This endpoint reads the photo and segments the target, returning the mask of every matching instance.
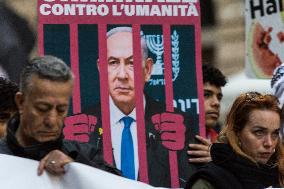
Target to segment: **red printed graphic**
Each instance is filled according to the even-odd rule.
[[[89,142],[91,132],[94,132],[97,122],[97,118],[95,116],[83,114],[76,114],[78,115],[73,115],[66,118],[64,122],[65,126],[63,130],[64,135],[66,140],[74,140],[82,142]]]
[[[260,23],[256,23],[253,28],[253,37],[254,35],[252,47],[253,54],[253,58],[258,66],[262,71],[264,74],[268,75],[272,75],[274,69],[281,64],[281,60],[279,58],[277,54],[273,53],[269,47],[269,45],[271,41],[271,36],[270,34],[274,28],[270,27],[266,30],[264,29]]]
[[[185,133],[186,129],[184,123],[183,124],[184,119],[182,115],[168,112],[165,112],[160,114],[156,114],[152,116],[152,121],[155,126],[155,129],[160,133],[161,137],[162,143],[167,149],[177,151],[175,150],[180,150],[184,148],[185,137]]]

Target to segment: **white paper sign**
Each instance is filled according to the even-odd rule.
[[[131,189],[155,189],[156,188],[141,182],[131,180],[97,169],[83,164],[77,163],[70,163],[65,166],[66,173],[61,176],[54,176],[49,174],[45,172],[40,176],[37,175],[37,170],[39,163],[38,161],[8,155],[0,154],[0,167],[1,169],[0,174],[1,188],[18,189],[18,188],[25,189],[37,188],[44,189],[108,189],[112,188]]]

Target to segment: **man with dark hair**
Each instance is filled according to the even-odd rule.
[[[212,66],[206,64],[202,66],[203,74],[203,78],[204,100],[204,108],[205,112],[206,128],[206,134],[207,138],[211,140],[213,142],[216,140],[217,134],[215,130],[213,129],[216,127],[220,112],[220,100],[221,102],[223,96],[222,92],[221,87],[225,86],[227,82],[225,77],[220,70]]]
[[[15,94],[17,93],[19,89],[17,84],[5,78],[0,77],[0,138],[4,137],[6,134],[6,129],[7,123],[12,116],[16,113],[17,109],[14,98],[15,98]]]
[[[221,87],[225,86],[227,82],[225,77],[220,70],[208,64],[204,64],[202,67],[203,75],[203,80],[204,102],[205,121],[206,133],[206,139],[198,135],[195,137],[202,143],[198,144],[189,144],[190,150],[188,153],[192,157],[188,161],[195,163],[205,163],[211,161],[211,157],[209,152],[209,148],[210,144],[216,140],[218,135],[216,131],[217,122],[220,114],[220,102],[223,96]]]
[[[63,140],[62,133],[63,123],[68,111],[69,103],[69,98],[71,97],[73,88],[73,74],[69,67],[61,60],[52,56],[46,56],[33,59],[24,69],[21,76],[20,85],[20,91],[16,93],[15,100],[18,108],[18,112],[9,122],[7,128],[7,135],[4,139],[0,140],[0,153],[32,159],[40,161],[37,174],[41,175],[44,170],[56,175],[64,173],[64,165],[74,161],[90,165],[114,173],[119,173],[117,170],[104,163],[97,150],[91,147],[87,144],[81,144],[77,142]]]

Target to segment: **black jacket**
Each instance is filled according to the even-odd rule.
[[[279,174],[277,165],[272,166],[264,165],[257,164],[241,156],[236,154],[229,145],[221,143],[214,143],[211,148],[212,161],[204,166],[200,169],[189,179],[187,184],[186,189],[190,189],[193,185],[198,179],[204,179],[211,183],[216,189],[228,189],[226,188],[235,189],[261,189],[266,188],[271,186],[275,187],[279,187]]]
[[[19,117],[20,116],[16,115],[9,121],[7,129],[7,135],[5,139],[0,140],[0,153],[3,154],[13,155],[17,156],[36,160],[40,160],[51,151],[56,149],[61,151],[72,158],[77,162],[92,166],[115,174],[120,175],[120,171],[104,162],[102,157],[100,151],[89,145],[84,143],[79,143],[75,141],[70,141],[64,140],[62,136],[55,141],[40,143],[28,147],[24,147],[20,146],[15,136],[16,131],[19,125]]]

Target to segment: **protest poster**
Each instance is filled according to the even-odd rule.
[[[136,178],[141,181],[156,186],[172,187],[176,188],[184,185],[189,175],[193,171],[188,164],[186,152],[188,145],[189,139],[193,140],[195,134],[205,135],[203,105],[202,77],[201,70],[200,9],[198,0],[57,0],[38,0],[38,16],[39,54],[53,55],[62,59],[70,65],[75,75],[75,86],[69,115],[65,120],[65,126],[64,130],[65,138],[89,143],[103,150],[104,157],[107,162],[119,167],[121,163],[115,160],[120,151],[114,145],[111,131],[113,106],[111,106],[112,100],[117,105],[110,88],[111,84],[109,67],[118,63],[110,63],[108,54],[109,50],[107,33],[114,29],[124,27],[131,27],[132,39],[115,44],[124,45],[130,43],[132,55],[126,59],[131,61],[133,72],[130,76],[123,72],[128,78],[119,79],[130,85],[134,84],[128,89],[120,89],[120,93],[124,95],[131,90],[132,97],[135,96],[135,122],[137,126],[137,142],[136,148],[134,150],[138,159],[136,165]],[[160,130],[164,119],[172,118],[169,122],[181,121],[175,115],[182,114],[187,131],[175,127],[167,141],[162,142]],[[152,63],[150,78],[145,79],[145,70],[139,62],[143,62],[145,57],[141,52],[143,40],[149,52],[148,57],[152,58]],[[147,101],[149,96],[159,108],[154,107]],[[160,104],[166,104],[161,108]],[[126,109],[130,107],[127,103]]]
[[[261,0],[248,0],[250,1],[245,1],[246,5],[245,14],[246,36],[246,48],[245,67],[245,71],[248,77],[253,78],[265,79],[269,79],[272,77],[274,69],[281,64],[284,60],[284,55],[282,51],[284,47],[284,27],[283,23],[284,19],[283,4],[283,0],[273,0],[269,1]]]

